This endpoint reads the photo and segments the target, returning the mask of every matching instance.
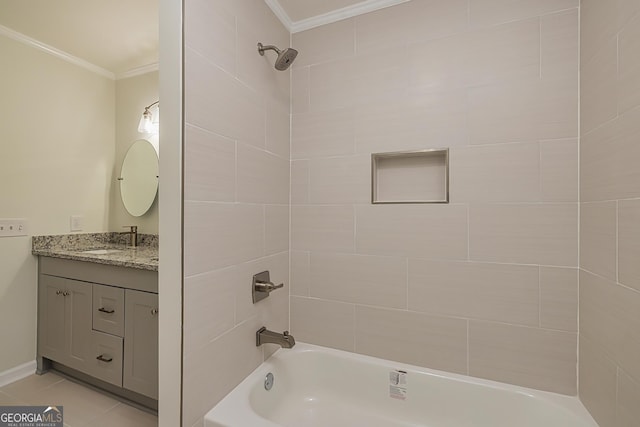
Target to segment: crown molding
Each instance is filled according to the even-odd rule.
[[[292,33],[296,33],[356,16],[410,1],[411,0],[368,0],[349,6],[299,21],[292,21],[280,4],[278,0],[264,0],[286,28]]]
[[[115,75],[114,73],[96,65],[51,46],[4,26],[0,25],[0,34],[39,50],[54,56],[65,61],[81,67],[107,78],[115,80]]]
[[[265,0],[265,2],[270,8],[276,16],[290,33],[292,32],[292,28],[293,24],[289,16],[280,4],[278,0]]]
[[[158,71],[159,69],[159,65],[158,62],[138,67],[132,69],[115,75],[115,79],[118,80],[124,79],[141,75],[151,72]]]

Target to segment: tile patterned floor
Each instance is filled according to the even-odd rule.
[[[50,372],[41,376],[33,375],[0,388],[0,405],[64,405],[64,415],[65,427],[154,427],[158,425],[157,417],[88,388],[68,380],[54,373]]]

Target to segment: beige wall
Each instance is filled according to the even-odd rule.
[[[139,121],[145,107],[158,100],[158,72],[156,71],[116,81],[116,122],[115,159],[113,167],[113,175],[117,178],[120,174],[121,166],[128,149],[137,139],[150,139],[157,146],[157,136],[153,136],[141,134],[137,131]],[[130,225],[137,225],[140,233],[158,234],[158,201],[157,197],[147,213],[140,217],[133,217],[125,209],[121,199],[120,187],[115,180],[111,194],[111,209],[109,215],[109,226],[112,231],[123,231],[123,226]]]
[[[291,329],[296,339],[385,358],[567,394],[576,394],[578,217],[578,0],[513,2],[513,7],[502,1],[414,1],[292,35],[294,47],[300,51],[292,73],[292,108]],[[444,205],[370,205],[370,153],[450,146],[451,152],[451,203]]]
[[[272,345],[256,348],[255,333],[263,324],[273,330],[282,331],[288,328],[289,258],[289,74],[276,71],[272,66],[275,58],[270,52],[263,58],[257,52],[257,42],[287,46],[290,36],[263,1],[224,1],[190,0],[185,2],[185,74],[184,277],[183,426],[201,425],[204,414],[268,356],[274,349]],[[252,305],[250,289],[253,274],[269,269],[273,282],[285,282],[285,287],[256,305]]]
[[[621,0],[606,2],[595,0],[582,0],[581,16],[581,157],[580,304],[580,398],[602,427],[628,427],[637,425],[640,415],[640,271],[638,262],[640,255],[640,86],[640,2],[633,0]]]
[[[114,134],[115,90],[113,81],[5,37],[0,37],[0,50],[3,64],[0,73],[0,115],[2,122],[0,129],[0,144],[3,151],[0,157],[0,218],[28,218],[30,235],[68,233],[70,229],[70,215],[84,215],[84,232],[108,231],[109,196],[114,158]],[[0,238],[0,343],[0,372],[35,359],[36,327],[36,260],[31,254],[31,241],[30,237]]]

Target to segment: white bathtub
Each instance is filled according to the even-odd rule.
[[[292,349],[281,349],[259,367],[205,416],[204,427],[260,427],[264,426],[307,427],[389,427],[412,426],[435,427],[598,427],[590,415],[576,398],[447,373],[311,345],[299,343]],[[268,391],[264,388],[265,376],[271,372],[274,377],[273,387]]]

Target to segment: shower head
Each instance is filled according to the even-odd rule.
[[[275,63],[275,68],[280,71],[283,71],[289,68],[289,67],[293,62],[298,54],[298,51],[292,48],[287,48],[283,50],[278,49],[276,46],[270,45],[265,46],[261,43],[258,43],[258,50],[261,56],[264,56],[264,52],[267,50],[273,50],[277,52],[278,56]]]

